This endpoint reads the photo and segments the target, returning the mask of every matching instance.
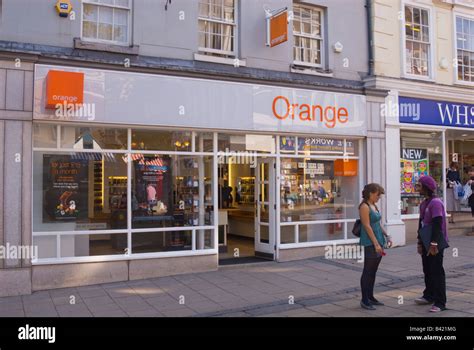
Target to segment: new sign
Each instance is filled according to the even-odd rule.
[[[267,36],[266,45],[270,47],[276,46],[288,40],[288,22],[287,18],[288,16],[288,12],[286,8],[274,13],[266,18],[267,26]]]
[[[469,128],[474,128],[474,104],[457,103],[429,100],[404,97],[399,97],[399,120],[401,123],[420,124],[458,127]]]

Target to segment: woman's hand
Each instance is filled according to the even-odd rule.
[[[419,255],[423,255],[422,254],[423,248],[422,250],[422,245],[423,244],[419,243],[417,245],[417,252]]]
[[[382,255],[383,251],[382,246],[381,248],[380,244],[376,244],[375,247],[376,252],[378,255]]]
[[[387,237],[387,247],[390,248],[392,247],[393,243],[393,242],[390,237]]]
[[[430,255],[435,256],[437,255],[439,251],[438,252],[438,247],[435,245],[430,245],[429,251],[428,252],[428,256]]]

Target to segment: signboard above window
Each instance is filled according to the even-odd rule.
[[[270,15],[267,15],[266,22],[267,34],[266,45],[270,47],[276,46],[288,40],[288,14],[287,7],[276,11],[270,12]]]

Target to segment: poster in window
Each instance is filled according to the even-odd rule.
[[[72,155],[44,155],[43,160],[44,174],[43,178],[44,204],[43,222],[62,221],[73,221],[83,218],[87,218],[88,182],[88,160]]]
[[[171,157],[164,155],[146,155],[138,154],[133,156],[135,173],[135,195],[138,206],[136,214],[142,213],[142,215],[167,215],[172,207],[172,194],[171,171],[170,167]]]
[[[428,153],[427,149],[409,148],[402,148],[401,155],[400,173],[401,179],[401,194],[416,194],[415,185],[418,181],[420,177],[425,176],[429,174],[428,157]]]

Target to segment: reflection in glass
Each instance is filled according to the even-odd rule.
[[[86,149],[91,149],[99,151],[108,149],[115,150],[123,150],[127,149],[127,129],[102,128],[80,127],[61,127],[61,147],[65,148],[81,150]]]
[[[280,185],[281,207],[281,222],[349,219],[356,218],[359,199],[357,168],[351,173],[347,172],[340,176],[335,176],[335,160],[314,160],[307,158],[281,158],[281,180]],[[353,165],[357,167],[357,161]]]

